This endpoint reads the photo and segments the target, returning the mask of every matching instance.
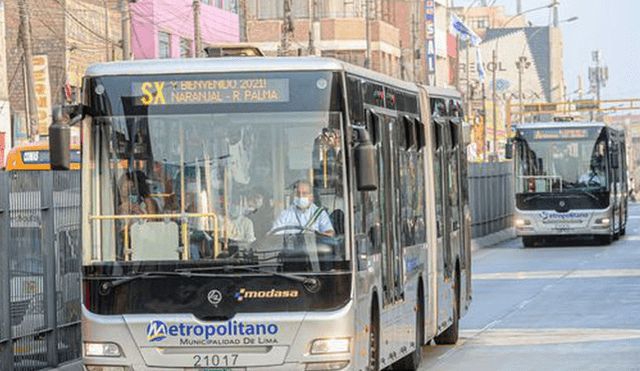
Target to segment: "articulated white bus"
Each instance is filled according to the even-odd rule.
[[[432,339],[444,345],[457,342],[459,318],[467,311],[471,298],[469,214],[461,99],[457,92],[415,85],[333,59],[266,57],[130,61],[90,66],[84,80],[84,103],[61,110],[82,126],[84,319],[83,323],[84,361],[87,370],[222,370],[378,370],[394,364],[406,370],[418,368],[422,346]],[[51,129],[53,168],[65,168],[66,122],[60,113]]]

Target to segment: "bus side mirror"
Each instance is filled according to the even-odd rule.
[[[513,138],[509,138],[506,143],[505,146],[505,158],[508,159],[513,159],[513,152],[514,142]]]
[[[355,139],[355,146],[353,150],[354,156],[354,164],[356,172],[356,184],[358,191],[372,191],[377,190],[377,170],[375,156],[376,150],[369,137],[367,130],[361,127],[354,128]]]
[[[611,155],[611,165],[613,169],[618,169],[619,167],[619,160],[620,162],[619,156],[619,152],[616,150],[614,150]]]
[[[619,154],[620,152],[618,143],[614,143],[611,153],[611,166],[614,170],[615,169],[619,168],[619,160],[620,162]]]
[[[72,106],[55,106],[52,110],[52,124],[49,128],[49,140],[50,162],[52,170],[69,170],[71,161],[70,158],[71,153],[70,148],[70,129],[72,125],[80,121],[83,116],[81,110],[82,106],[78,105]]]

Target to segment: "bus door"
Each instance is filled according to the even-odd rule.
[[[398,167],[395,147],[398,145],[394,139],[399,124],[397,118],[389,115],[379,114],[381,126],[382,161],[378,168],[384,175],[381,180],[385,191],[383,195],[384,208],[387,212],[383,213],[383,219],[385,243],[382,253],[383,264],[386,264],[383,274],[384,305],[386,306],[404,299],[402,252],[400,246],[399,236],[397,232],[397,220],[394,216],[399,214],[398,206],[395,201],[398,196],[397,192],[399,187],[397,177]]]
[[[450,278],[455,268],[454,258],[460,249],[461,243],[461,219],[462,219],[460,203],[460,171],[459,167],[460,151],[460,137],[459,135],[461,128],[455,120],[448,120],[446,124],[445,133],[446,138],[447,178],[447,192],[445,200],[447,204],[447,208],[450,213],[447,220],[449,232],[449,247],[451,252],[449,256],[449,261],[444,261],[450,265],[444,269]]]

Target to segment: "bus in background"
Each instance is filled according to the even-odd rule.
[[[517,236],[522,237],[524,246],[529,247],[540,241],[560,237],[593,236],[604,245],[625,234],[627,222],[628,190],[625,137],[623,128],[610,126],[600,122],[575,122],[569,121],[522,124],[517,125],[514,137],[507,144],[506,150],[507,158],[513,158],[515,167],[515,199],[516,207],[515,224]]]
[[[412,84],[330,58],[205,58],[176,60],[143,60],[92,65],[86,72],[82,107],[66,107],[64,112],[76,112],[69,122],[82,124],[83,142],[83,336],[85,369],[206,370],[378,370],[394,365],[403,370],[418,370],[423,345],[432,340],[443,345],[457,342],[459,318],[467,312],[471,298],[471,266],[466,159],[461,98],[457,92]],[[65,122],[57,119],[51,127],[52,149],[66,148]],[[56,155],[52,161],[57,169],[66,166]]]
[[[32,170],[51,170],[50,159],[49,142],[35,142],[33,143],[27,143],[15,146],[11,149],[7,157],[5,171]],[[71,170],[76,170],[80,169],[81,161],[80,152],[80,145],[73,145],[70,155],[71,161]]]

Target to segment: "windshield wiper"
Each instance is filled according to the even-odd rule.
[[[273,276],[285,278],[293,281],[301,283],[306,290],[311,293],[315,293],[319,291],[320,287],[320,280],[313,277],[305,277],[293,274],[289,274],[264,270],[259,268],[264,268],[266,265],[225,265],[220,266],[197,268],[188,268],[178,269],[175,271],[187,275],[198,275],[198,272],[224,271],[225,273],[229,273],[235,270],[241,270],[246,272],[268,274]],[[266,266],[278,266],[274,264]]]
[[[542,195],[540,194],[534,194],[536,195],[532,195],[525,198],[524,199],[523,201],[526,202],[533,201],[531,200],[537,199],[542,197]]]
[[[100,285],[99,292],[101,295],[105,295],[109,293],[112,288],[117,287],[126,283],[146,277],[161,277],[174,276],[189,277],[193,275],[187,272],[172,272],[160,271],[158,272],[148,272],[132,275],[106,282]]]
[[[597,199],[599,198],[592,193],[584,189],[578,189],[580,188],[576,189],[576,190],[589,196],[595,200],[599,200]]]

